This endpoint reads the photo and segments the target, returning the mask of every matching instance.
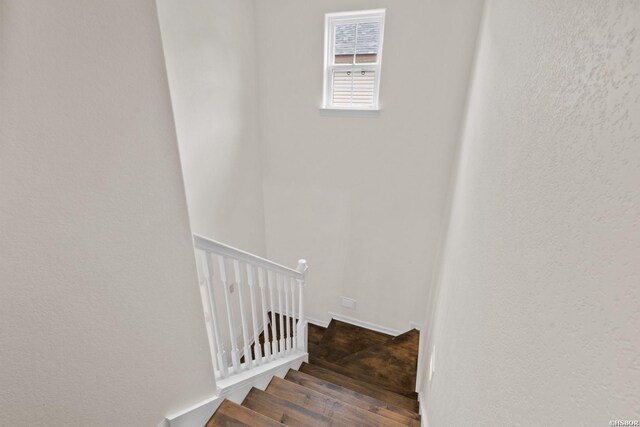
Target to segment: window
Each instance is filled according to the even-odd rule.
[[[378,101],[385,9],[327,14],[325,18],[325,62],[323,108],[348,109],[378,109]]]

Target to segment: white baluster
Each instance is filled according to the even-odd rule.
[[[234,259],[233,261],[234,269],[235,280],[237,285],[241,319],[243,339],[243,345],[245,365],[246,369],[251,369],[253,365],[249,342],[249,337],[247,323],[245,314],[243,293],[242,284],[242,279],[239,261]]]
[[[272,359],[271,344],[270,344],[268,328],[267,301],[265,294],[265,274],[264,269],[260,268],[258,270],[259,287],[260,289],[262,308],[263,325],[264,347],[264,356],[267,361]]]
[[[294,352],[297,348],[297,325],[295,313],[295,282],[293,278],[289,278],[289,283],[291,294],[291,307],[292,331],[292,348]]]
[[[226,261],[224,256],[218,256],[221,280],[223,284],[229,329],[231,341],[231,353],[234,371],[236,373],[240,373],[240,366],[239,353],[237,345],[237,338],[235,332],[235,326],[233,320],[233,311],[230,296],[229,286],[226,268]]]
[[[246,265],[247,280],[249,289],[251,306],[252,319],[252,323],[254,335],[254,341],[255,363],[259,366],[262,362],[262,355],[260,349],[259,337],[259,333],[257,324],[257,320],[256,307],[254,295],[254,288],[253,267],[248,262]]]
[[[308,270],[308,266],[306,260],[302,259],[298,261],[297,271],[303,274],[302,279],[297,279],[299,292],[299,319],[297,327],[298,329],[298,346],[301,351],[307,352],[307,328],[305,316],[304,294],[303,290],[306,285],[306,271]]]
[[[280,357],[280,352],[278,346],[278,337],[276,325],[276,315],[274,311],[274,307],[273,286],[274,288],[273,279],[273,271],[267,271],[267,276],[269,292],[270,302],[271,323],[272,341],[272,355],[274,359]]]
[[[290,339],[291,331],[291,319],[289,309],[289,297],[288,277],[284,275],[282,277],[282,287],[285,299],[285,327],[284,331],[286,352],[288,355],[291,351],[291,337]]]
[[[221,343],[220,338],[219,324],[215,302],[214,295],[214,290],[212,285],[213,269],[209,262],[209,254],[204,251],[199,251],[201,262],[201,269],[206,283],[209,296],[209,307],[216,350],[217,364],[221,377],[225,379],[228,375],[228,369],[226,355],[224,348]]]
[[[276,285],[278,297],[279,319],[280,325],[279,344],[280,354],[283,355],[285,354],[285,330],[283,316],[283,307],[281,287],[279,283],[278,276],[276,274]]]

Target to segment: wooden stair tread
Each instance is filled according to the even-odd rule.
[[[342,358],[375,345],[384,343],[393,338],[393,336],[385,334],[333,319],[332,319],[319,344],[315,349],[313,355],[318,358],[331,362]]]
[[[309,356],[309,363],[340,374],[350,378],[367,384],[371,387],[386,390],[405,397],[411,400],[417,400],[417,393],[408,387],[402,386],[399,387],[384,381],[387,376],[379,371],[369,370],[364,366],[346,367]],[[379,358],[375,358],[376,363],[379,362]]]
[[[329,418],[301,406],[258,389],[252,388],[242,403],[242,406],[246,407],[267,417],[286,425],[315,427],[316,426],[331,426],[332,422]]]
[[[418,413],[418,404],[417,400],[411,399],[403,395],[392,392],[388,390],[377,387],[365,381],[359,380],[322,367],[315,364],[304,363],[299,367],[299,371],[360,393],[389,403],[408,410],[414,413]]]
[[[308,329],[307,333],[308,335],[308,345],[310,349],[312,345],[315,346],[319,345],[325,332],[327,328],[322,327],[308,322]]]
[[[253,387],[240,406],[226,399],[204,427],[223,426],[274,426],[283,425],[306,426],[337,426],[352,427],[401,426],[420,427],[420,418],[415,390],[419,339],[419,331],[413,330],[395,337],[370,330],[333,319],[327,329],[308,323],[309,363],[303,363],[298,371],[290,369],[284,379],[274,376],[265,391]],[[265,330],[251,347],[252,356],[257,352],[264,353],[265,341],[272,340],[277,349],[282,334],[280,330],[280,316],[276,315],[273,323],[269,312],[269,321]],[[284,321],[288,326],[289,337],[297,321],[285,316]]]
[[[375,384],[408,397],[416,397],[415,390],[419,341],[419,332],[414,329],[398,336],[387,342],[370,347],[334,362],[339,368],[338,372]]]
[[[284,424],[278,422],[246,407],[237,404],[225,399],[207,423],[205,427],[225,426],[245,426],[268,427],[272,427],[283,426]]]
[[[266,389],[267,393],[274,395],[327,417],[331,420],[333,426],[361,426],[365,427],[384,426],[401,426],[402,424],[393,420],[349,404],[298,384],[274,376]]]
[[[317,347],[317,345],[310,343],[308,343],[308,353],[311,354],[314,352]]]
[[[358,392],[296,370],[290,369],[286,375],[285,379],[333,398],[349,404],[409,426],[420,427],[420,416],[414,412]]]

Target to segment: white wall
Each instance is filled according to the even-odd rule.
[[[476,426],[607,425],[610,419],[640,419],[640,369],[638,364],[640,320],[640,192],[640,4],[636,1],[602,2],[529,0],[525,1],[491,0],[487,10],[467,121],[433,333],[436,366],[432,382],[423,386],[430,426]]]
[[[338,0],[307,2],[292,0],[256,1],[257,36],[259,57],[260,131],[263,148],[263,176],[268,257],[291,266],[298,257],[306,257],[310,264],[308,292],[308,316],[328,320],[328,311],[338,312],[367,321],[402,330],[409,329],[409,321],[422,319],[437,250],[450,176],[473,56],[482,2],[465,0],[446,2],[415,0],[402,1]],[[382,112],[364,115],[321,111],[325,12],[387,7],[380,99]],[[337,299],[342,295],[357,299],[357,310],[341,309]]]
[[[0,264],[0,425],[95,426],[156,426],[164,416],[212,395],[213,381],[198,290],[176,140],[154,1],[85,1],[81,2],[6,0],[0,1]]]
[[[261,255],[265,254],[265,239],[260,158],[260,149],[257,136],[257,73],[254,22],[254,6],[252,0],[158,0],[158,9],[178,139],[191,225],[193,232]]]
[[[260,152],[257,130],[258,107],[256,49],[254,22],[254,5],[252,0],[158,0],[158,11],[177,133],[191,226],[193,232],[259,255],[265,255],[265,235]],[[218,320],[226,324],[223,287],[216,279],[214,286],[218,308]],[[230,359],[231,338],[227,327],[221,327],[222,342]],[[240,311],[237,307],[234,313],[237,334],[241,334]],[[232,305],[239,304],[238,292],[230,294]],[[207,289],[202,286],[203,301],[208,301]],[[244,346],[241,335],[238,340],[239,349]],[[249,295],[246,291],[245,306],[249,305]],[[204,303],[203,310],[209,312],[208,303]],[[213,331],[209,329],[210,341],[213,341]],[[262,328],[262,322],[259,318],[257,327]],[[251,337],[254,332],[249,321]]]

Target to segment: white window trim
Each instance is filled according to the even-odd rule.
[[[323,91],[323,103],[322,109],[333,110],[355,110],[376,111],[380,110],[379,103],[379,90],[381,74],[381,65],[383,49],[384,29],[386,9],[376,9],[372,10],[356,11],[332,13],[325,14],[325,37],[324,68]],[[354,23],[363,22],[371,22],[372,19],[380,21],[380,36],[377,56],[375,64],[366,63],[354,65],[355,64],[333,64],[333,46],[335,41],[334,34],[335,24],[342,22]],[[350,68],[367,69],[375,71],[375,79],[372,105],[353,104],[348,106],[334,106],[331,101],[332,99],[332,78],[334,70]]]

